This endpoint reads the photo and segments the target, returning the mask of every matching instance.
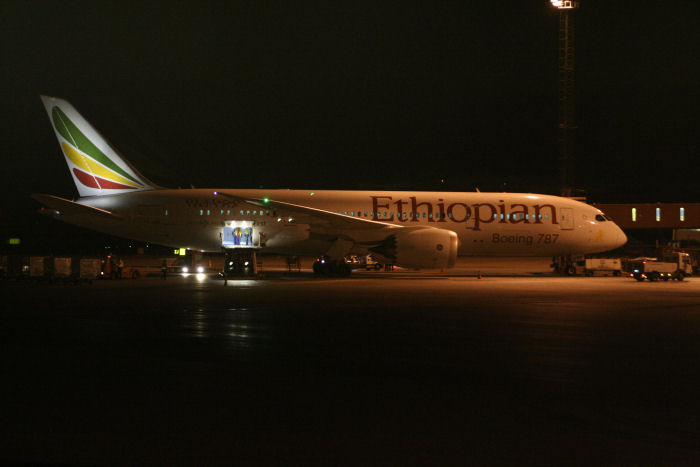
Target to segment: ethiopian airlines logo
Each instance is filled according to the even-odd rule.
[[[143,183],[120,167],[93,144],[73,123],[58,106],[52,108],[52,118],[54,126],[63,139],[61,146],[64,153],[74,166],[72,170],[76,178],[85,186],[98,189],[136,189],[143,188]]]

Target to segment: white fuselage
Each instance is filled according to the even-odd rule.
[[[273,202],[282,202],[331,212],[342,216],[403,226],[426,226],[454,231],[459,237],[458,256],[551,256],[593,253],[613,249],[625,243],[626,237],[614,222],[604,219],[598,209],[575,200],[546,195],[506,193],[374,191],[204,189],[167,189],[79,199],[79,203],[109,211],[119,217],[114,221],[82,214],[63,220],[96,230],[128,238],[176,247],[205,251],[222,251],[222,228],[230,222],[246,222],[253,226],[269,240],[260,250],[276,254],[300,254],[323,255],[339,234],[336,230],[309,232],[302,218],[288,213]],[[269,206],[239,201],[237,199],[272,199]],[[359,254],[367,252],[358,241],[352,252]],[[365,234],[368,240],[376,240],[373,228]]]

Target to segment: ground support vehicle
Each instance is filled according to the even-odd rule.
[[[630,276],[641,282],[645,280],[654,281],[662,280],[667,281],[670,279],[681,281],[685,278],[692,275],[692,267],[689,254],[682,252],[675,252],[665,257],[663,261],[653,260],[644,260],[634,265]]]
[[[622,271],[622,264],[620,258],[588,258],[576,264],[577,274],[581,273],[587,276],[600,275],[606,275],[620,276]]]

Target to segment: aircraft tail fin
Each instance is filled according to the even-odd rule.
[[[107,141],[69,102],[62,99],[42,95],[41,98],[53,127],[60,146],[76,186],[81,197],[94,196],[102,196],[154,189],[158,187],[142,175],[121,156]]]

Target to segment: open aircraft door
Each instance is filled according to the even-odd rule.
[[[574,225],[573,210],[572,208],[560,208],[560,218],[559,222],[561,230],[570,230],[574,229]]]

